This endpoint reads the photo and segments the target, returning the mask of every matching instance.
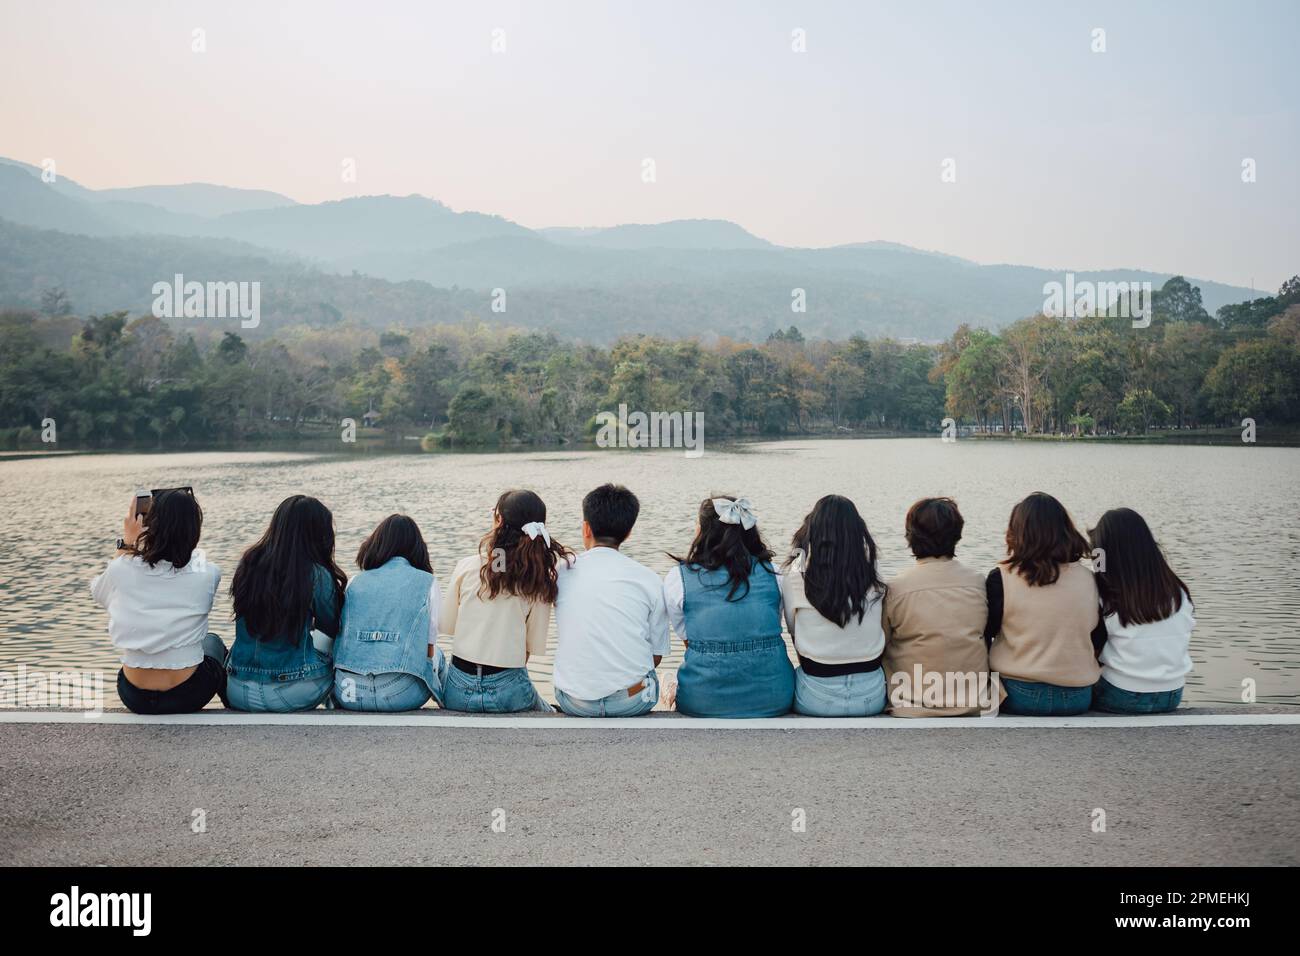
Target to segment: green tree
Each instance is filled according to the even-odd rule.
[[[450,402],[448,430],[450,436],[459,443],[474,445],[499,440],[498,426],[498,399],[477,385],[466,385],[459,390]]]
[[[1156,396],[1149,388],[1129,391],[1118,405],[1117,416],[1120,426],[1127,431],[1139,431],[1144,434],[1154,425],[1161,425],[1168,421],[1171,411],[1170,407]]]
[[[1300,413],[1300,355],[1295,348],[1274,340],[1243,341],[1221,355],[1206,377],[1205,388],[1212,412],[1221,420],[1236,421],[1244,416],[1263,421],[1294,421]]]

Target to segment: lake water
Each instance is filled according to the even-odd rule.
[[[1084,527],[1109,507],[1132,506],[1146,517],[1196,600],[1197,619],[1187,703],[1241,703],[1243,679],[1255,680],[1259,702],[1300,704],[1300,448],[1226,447],[882,439],[788,442],[711,448],[698,460],[667,450],[584,450],[479,454],[327,455],[257,452],[64,456],[0,461],[0,667],[103,668],[110,680],[118,667],[106,631],[106,615],[89,598],[88,582],[109,558],[133,489],[193,484],[206,514],[202,547],[224,574],[211,626],[229,642],[233,633],[226,591],[240,552],[260,534],[276,504],[292,492],[319,496],[335,512],[339,564],[352,574],[357,546],[379,520],[395,510],[413,515],[424,531],[437,572],[444,577],[458,559],[475,551],[498,493],[508,487],[529,487],[545,498],[551,534],[572,547],[580,547],[580,501],[586,491],[605,480],[625,483],[642,499],[641,517],[624,550],[661,574],[671,567],[666,552],[688,546],[698,504],[708,493],[731,492],[752,498],[768,541],[782,554],[807,509],[823,494],[836,492],[853,498],[877,539],[886,578],[911,562],[901,531],[906,508],[919,496],[947,494],[957,498],[967,522],[958,558],[984,572],[1002,556],[1005,523],[1014,502],[1035,489],[1053,493]],[[551,699],[549,655],[529,663],[540,690]],[[681,646],[676,640],[664,672],[680,664]],[[120,706],[110,688],[108,706]]]

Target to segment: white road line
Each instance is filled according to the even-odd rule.
[[[146,716],[111,710],[95,715],[64,711],[0,710],[0,724],[86,724],[199,726],[392,727],[480,728],[540,730],[626,729],[673,730],[833,730],[856,729],[889,730],[930,729],[1105,728],[1227,726],[1300,726],[1300,714],[1201,714],[1137,716],[1020,717],[904,718],[833,718],[789,717],[737,720],[673,717],[610,718],[540,717],[453,715],[437,713],[377,714],[326,712],[287,714],[255,714],[213,710],[193,714]]]

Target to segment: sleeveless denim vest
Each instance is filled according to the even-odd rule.
[[[728,602],[727,570],[708,571],[685,565],[679,566],[684,588],[683,608],[688,646],[678,676],[677,709],[689,715],[712,717],[773,717],[790,711],[794,694],[794,674],[781,633],[779,581],[772,571],[755,561],[751,569],[748,594]]]
[[[362,572],[352,580],[347,590],[338,639],[334,647],[334,664],[337,669],[363,674],[405,673],[428,680],[430,676],[428,645],[430,618],[429,597],[434,575],[412,567],[403,557],[394,557],[378,568]]]
[[[339,608],[335,604],[334,583],[328,571],[318,564],[313,570],[313,600],[309,619],[296,634],[262,636],[254,634],[243,617],[236,618],[236,634],[227,663],[227,671],[230,677],[259,682],[284,682],[317,677],[331,673],[332,667],[330,658],[315,649],[311,633],[313,627],[332,637],[338,633]]]
[[[685,624],[689,642],[725,642],[746,641],[780,636],[782,628],[780,614],[780,591],[776,575],[755,561],[748,582],[748,594],[741,587],[736,600],[728,600],[729,588],[727,571],[723,569],[709,571],[684,565],[679,568],[684,587],[684,606]]]

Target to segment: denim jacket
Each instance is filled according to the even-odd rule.
[[[403,673],[427,679],[429,675],[428,643],[430,624],[429,598],[434,575],[412,567],[403,557],[394,557],[380,567],[362,572],[350,582],[342,615],[338,639],[334,647],[335,668],[361,674]]]
[[[297,633],[264,637],[253,634],[243,617],[237,617],[235,638],[227,663],[228,675],[238,679],[269,682],[288,681],[317,677],[332,672],[332,663],[329,657],[316,650],[311,634],[314,628],[333,638],[339,633],[340,601],[336,599],[334,582],[326,568],[316,565],[313,572],[313,597],[309,619]]]

